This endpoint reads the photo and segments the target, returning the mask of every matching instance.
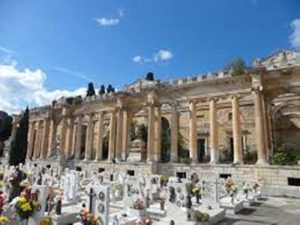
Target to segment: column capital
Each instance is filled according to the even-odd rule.
[[[237,100],[241,99],[241,96],[238,94],[234,94],[230,96],[230,99],[233,100]]]
[[[207,99],[210,103],[212,101],[217,102],[219,99],[219,97],[208,97]]]
[[[261,86],[257,86],[259,87],[252,87],[251,90],[252,93],[261,94],[262,94],[263,90],[263,87]]]

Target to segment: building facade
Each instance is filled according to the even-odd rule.
[[[27,160],[32,162],[46,164],[52,162],[71,167],[79,167],[90,171],[99,169],[108,171],[125,170],[133,170],[136,174],[149,173],[156,173],[167,174],[196,172],[203,175],[216,177],[223,173],[252,180],[259,180],[268,185],[288,185],[286,180],[288,176],[295,177],[300,177],[299,166],[279,168],[286,171],[283,178],[270,180],[269,174],[277,173],[278,166],[270,165],[269,160],[275,150],[285,143],[290,143],[296,147],[300,145],[300,107],[300,52],[283,51],[262,60],[255,60],[253,67],[247,70],[245,74],[238,76],[231,75],[230,71],[188,77],[168,82],[163,82],[156,80],[141,79],[127,86],[122,90],[115,92],[84,98],[82,102],[68,99],[61,99],[51,105],[37,108],[30,110],[30,120],[27,155]],[[130,134],[133,124],[145,124],[147,140],[144,146],[145,150],[139,151],[146,156],[140,160],[132,161],[130,156],[139,152],[132,153],[131,148],[132,139]],[[169,138],[168,147],[162,143],[162,134],[165,128],[169,131]],[[190,158],[189,165],[182,163],[186,157]]]

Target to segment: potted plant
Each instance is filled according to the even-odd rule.
[[[146,208],[144,203],[141,199],[137,198],[129,208],[128,210],[128,214],[133,217],[136,217],[141,218],[145,216],[146,214]]]

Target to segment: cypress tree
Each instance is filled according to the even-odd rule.
[[[94,86],[92,82],[90,82],[89,84],[88,82],[88,87],[86,96],[88,97],[93,96],[95,95],[95,91]]]
[[[153,72],[148,72],[145,79],[149,81],[154,81],[154,76]]]
[[[99,91],[99,95],[101,95],[105,94],[105,86],[103,85],[102,84]]]
[[[107,93],[109,93],[113,91],[113,88],[111,84],[109,84],[107,88]]]
[[[15,138],[12,142],[12,145],[9,154],[9,164],[12,165],[17,165],[20,163],[25,163],[26,156],[27,150],[27,138],[28,134],[29,118],[29,110],[27,107],[19,123],[19,125],[17,129]]]
[[[5,141],[8,140],[11,135],[12,125],[13,118],[6,113],[7,112],[0,111],[0,157],[2,157],[3,156],[4,144]]]

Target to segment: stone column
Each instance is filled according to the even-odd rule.
[[[154,105],[152,104],[151,103],[148,107],[148,129],[147,146],[147,162],[152,162],[153,160],[154,141],[154,122],[155,124]]]
[[[52,149],[55,147],[54,144],[56,142],[55,138],[56,140],[56,135],[57,127],[53,119],[50,120],[49,133],[49,139],[47,152],[47,156],[48,158],[50,157],[52,153]]]
[[[154,146],[153,159],[155,162],[159,162],[161,159],[161,111],[160,106],[156,107],[155,108],[155,118],[154,133],[155,137],[154,138]]]
[[[272,141],[271,136],[272,136],[270,132],[271,129],[269,115],[269,108],[266,101],[265,96],[262,96],[262,104],[263,110],[264,128],[265,136],[266,140],[265,142],[266,148],[265,146],[266,151],[266,155],[267,159],[269,158],[271,150],[271,143]]]
[[[86,136],[85,151],[85,159],[86,161],[91,159],[92,152],[93,140],[93,130],[94,124],[93,119],[93,115],[91,112],[88,116],[88,120]]]
[[[31,159],[33,152],[33,146],[34,142],[33,144],[34,138],[34,130],[35,122],[31,121],[29,125],[28,141],[27,154],[27,158],[30,159]]]
[[[257,151],[257,155],[258,159],[257,160],[257,164],[267,164],[266,145],[266,139],[264,125],[265,124],[263,112],[262,97],[261,91],[256,89],[255,88],[253,92],[254,98],[254,102],[255,130],[256,135]]]
[[[48,145],[49,139],[49,125],[50,123],[49,118],[45,118],[43,122],[44,125],[42,133],[42,139],[41,152],[40,157],[41,159],[45,159],[47,156]]]
[[[104,118],[104,112],[102,111],[100,113],[99,111],[98,128],[97,137],[98,135],[97,142],[97,148],[96,157],[96,161],[102,160],[103,150],[103,140],[104,126],[104,122],[103,124]]]
[[[171,162],[177,162],[178,160],[178,143],[179,121],[178,113],[175,104],[172,105],[171,120]]]
[[[108,161],[112,161],[114,159],[115,155],[115,144],[116,128],[116,114],[115,110],[112,110],[111,113],[110,125],[109,136],[109,148],[108,157]]]
[[[65,158],[66,154],[66,139],[67,123],[67,119],[66,110],[64,107],[62,114],[61,127],[60,136],[60,140],[59,155],[60,157]]]
[[[213,164],[218,163],[219,158],[218,145],[218,140],[217,121],[217,113],[216,100],[215,98],[211,98],[209,99],[210,115],[210,163]]]
[[[241,129],[240,114],[239,105],[238,96],[233,96],[232,99],[232,119],[233,137],[234,156],[234,160],[233,162],[237,164],[242,164],[243,162],[243,155],[241,141],[242,143],[241,137],[242,139]]]
[[[76,131],[75,138],[76,136],[75,141],[75,159],[78,160],[80,159],[81,148],[82,138],[82,125],[83,115],[79,115],[77,118]]]
[[[69,118],[68,121],[67,133],[66,144],[66,154],[67,152],[66,156],[67,158],[71,157],[73,144],[73,138],[74,122],[74,118]]]
[[[122,141],[122,152],[121,156],[123,161],[126,161],[127,155],[128,146],[129,138],[129,134],[128,132],[129,128],[128,117],[128,113],[125,109],[123,112],[123,129],[122,136],[123,134]]]
[[[37,121],[36,136],[34,146],[34,159],[40,158],[39,157],[41,150],[41,121]]]
[[[190,129],[189,138],[189,143],[190,157],[193,163],[197,163],[198,162],[197,151],[197,125],[196,110],[196,106],[195,101],[190,101],[190,110],[189,125]]]
[[[123,129],[123,109],[121,108],[119,108],[117,114],[117,123],[116,140],[116,147],[115,152],[116,150],[116,154],[115,158],[117,162],[120,162],[121,160],[122,147]]]

